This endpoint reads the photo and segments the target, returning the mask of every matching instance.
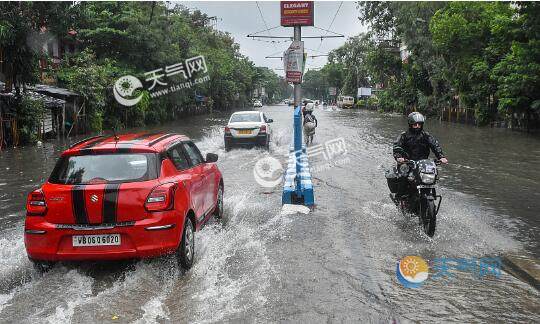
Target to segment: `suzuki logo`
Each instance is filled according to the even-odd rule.
[[[91,202],[95,203],[98,202],[98,196],[94,194],[93,193],[90,197]]]

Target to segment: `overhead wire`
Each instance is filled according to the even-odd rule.
[[[326,32],[325,37],[330,30],[339,12],[339,11],[343,4],[343,1],[341,1],[337,10]],[[317,50],[319,50],[322,45],[324,38],[321,38],[321,42],[320,42],[318,47]]]
[[[259,5],[259,3],[260,2],[256,1],[256,4],[262,20],[264,24],[265,28],[267,28],[268,35],[271,36],[273,36],[270,33],[270,29],[269,29],[267,24],[262,13],[262,11]],[[277,50],[277,48],[274,42],[272,42],[273,45],[275,50]]]

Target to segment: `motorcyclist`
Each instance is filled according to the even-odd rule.
[[[435,138],[427,132],[423,130],[425,119],[423,115],[417,112],[413,112],[408,115],[408,123],[409,127],[406,132],[401,133],[394,144],[393,151],[393,155],[398,163],[403,163],[406,159],[415,160],[428,159],[431,150],[439,161],[444,164],[448,163],[448,161],[444,154],[440,145],[436,138]],[[408,156],[404,156],[403,152],[407,153]]]

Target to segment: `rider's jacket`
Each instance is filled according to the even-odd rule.
[[[428,159],[430,152],[430,148],[434,153],[438,160],[444,157],[442,149],[437,139],[432,136],[427,132],[423,130],[416,134],[410,130],[400,134],[395,143],[394,142],[393,153],[394,158],[406,158],[414,160]],[[408,157],[402,156],[398,149],[401,148],[408,154]]]

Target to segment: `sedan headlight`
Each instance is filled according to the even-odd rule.
[[[436,174],[432,173],[433,174],[426,173],[422,173],[420,174],[421,180],[424,184],[432,184],[434,183],[436,178]]]

